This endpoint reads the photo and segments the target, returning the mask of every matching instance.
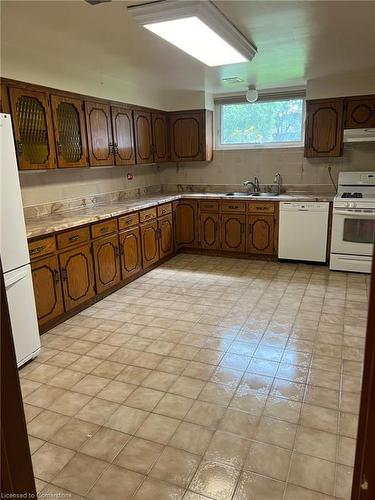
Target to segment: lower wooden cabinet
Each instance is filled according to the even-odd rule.
[[[254,254],[273,255],[275,247],[274,242],[274,235],[275,231],[274,216],[270,215],[259,216],[255,215],[250,215],[248,221],[248,252]]]
[[[221,226],[221,249],[236,252],[245,252],[246,248],[246,215],[242,214],[226,214],[222,215]]]
[[[65,309],[67,311],[85,302],[95,296],[93,260],[89,244],[61,253],[59,257],[64,299]]]
[[[174,228],[175,232],[175,238],[176,248],[187,247],[196,248],[198,245],[198,234],[197,225],[198,219],[197,202],[194,200],[183,200],[174,204],[175,212],[175,224]]]
[[[200,218],[200,238],[199,236],[200,243],[200,247],[206,249],[218,249],[220,241],[219,224],[219,215],[215,213],[201,213]]]
[[[174,249],[173,228],[173,219],[172,214],[165,216],[158,219],[158,231],[159,251],[160,259],[172,253]]]
[[[120,261],[120,250],[118,236],[117,234],[107,237],[101,238],[93,242],[93,252],[97,293],[100,293],[114,286],[119,283],[121,278]]]
[[[53,255],[54,256],[47,257],[31,264],[34,292],[38,322],[41,326],[42,325],[52,320],[60,315],[64,312],[62,292],[59,266],[57,256]]]
[[[141,229],[142,255],[143,268],[147,268],[156,263],[159,259],[158,234],[158,224],[156,220],[153,222],[141,225]]]
[[[122,278],[125,279],[135,274],[142,269],[142,256],[141,247],[140,230],[138,226],[137,227],[124,231],[119,234],[119,239],[121,259],[121,266]]]

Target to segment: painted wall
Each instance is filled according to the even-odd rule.
[[[306,94],[307,99],[315,99],[331,97],[345,96],[375,94],[375,71],[366,71],[347,74],[336,75],[332,75],[325,77],[313,79],[307,81]]]

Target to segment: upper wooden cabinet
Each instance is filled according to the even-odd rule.
[[[132,110],[111,106],[113,133],[114,145],[115,161],[116,165],[130,165],[135,164],[134,134]]]
[[[114,165],[114,150],[112,132],[111,117],[110,106],[99,102],[90,102],[86,101],[85,106],[89,151],[89,155],[90,165],[97,166]]]
[[[343,114],[344,106],[342,98],[335,100],[307,101],[306,108],[305,151],[305,157],[336,157],[341,155],[343,142]]]
[[[88,166],[86,131],[83,103],[81,100],[62,96],[52,95],[51,99],[53,123],[54,123],[55,140],[57,156],[57,163],[58,167],[81,167]]]
[[[55,150],[53,138],[53,132],[51,112],[49,103],[48,94],[15,87],[9,89],[11,109],[18,161],[19,169],[47,169],[56,167]]]
[[[347,98],[346,103],[346,109],[345,128],[351,129],[360,128],[368,128],[375,127],[375,96],[369,96],[358,99],[359,98]]]
[[[168,161],[169,157],[168,136],[168,121],[166,113],[152,113],[153,144],[154,160],[156,162],[164,162]]]
[[[170,159],[173,161],[183,161],[212,160],[213,137],[212,126],[213,114],[211,111],[203,110],[192,111],[176,112],[170,113],[170,130],[171,152]]]
[[[153,151],[152,124],[151,113],[146,111],[134,111],[134,125],[135,135],[136,157],[136,163],[141,164],[148,164],[153,163],[154,159]]]

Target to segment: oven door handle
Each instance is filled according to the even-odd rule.
[[[333,214],[336,215],[344,215],[351,216],[357,218],[364,218],[362,217],[368,218],[375,219],[375,212],[364,212],[356,211],[356,212],[341,210],[337,210],[335,208]]]

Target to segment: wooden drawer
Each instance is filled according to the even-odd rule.
[[[157,207],[157,213],[158,217],[166,215],[171,213],[172,211],[172,204],[170,203],[166,203],[168,204],[164,204]]]
[[[56,242],[54,236],[50,236],[39,240],[28,243],[30,257],[32,261],[33,260],[52,253],[56,252]]]
[[[146,210],[142,210],[140,213],[140,222],[142,223],[156,218],[157,216],[157,211],[156,207],[152,207],[152,208]]]
[[[111,219],[106,221],[98,223],[91,225],[91,230],[92,238],[97,238],[103,236],[104,236],[117,232],[118,227],[117,223],[117,219]]]
[[[248,206],[248,212],[251,213],[270,213],[270,214],[274,213],[274,208],[275,210],[274,203],[272,202],[250,202]]]
[[[135,212],[119,218],[118,220],[119,222],[119,229],[122,230],[133,226],[138,224],[139,222],[139,213]]]
[[[219,202],[217,201],[200,201],[200,210],[203,212],[218,212],[219,210]]]
[[[242,201],[237,201],[233,200],[231,201],[223,201],[221,202],[221,206],[222,212],[231,213],[244,213],[246,210],[246,202]]]
[[[57,235],[57,239],[58,249],[62,249],[78,244],[84,243],[89,241],[90,237],[89,231],[89,227],[88,226],[77,229],[68,231]]]

